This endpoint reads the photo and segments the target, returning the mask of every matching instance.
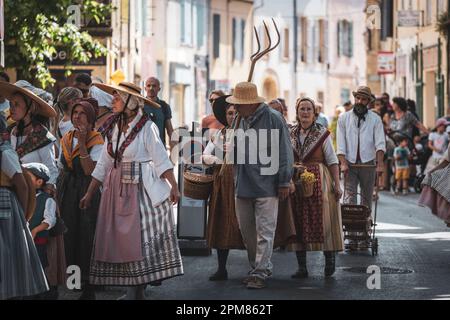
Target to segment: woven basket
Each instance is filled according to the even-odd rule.
[[[315,182],[311,183],[306,183],[302,182],[301,184],[302,196],[304,198],[308,198],[312,196],[313,196],[314,190],[314,188]]]
[[[201,200],[207,200],[212,192],[213,184],[213,176],[211,175],[200,174],[188,172],[185,172],[183,176],[184,178],[184,196],[188,197],[192,199]]]

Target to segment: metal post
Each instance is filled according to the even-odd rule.
[[[436,82],[437,102],[437,115],[436,113],[437,118],[439,118],[443,116],[443,105],[442,96],[443,98],[442,89],[442,82],[441,67],[442,61],[441,52],[442,54],[441,45],[441,39],[439,36],[438,41],[438,69],[436,77]]]
[[[421,60],[420,62],[419,45],[418,47],[417,44],[415,49],[413,49],[413,54],[416,65],[415,64],[416,82],[416,93],[417,111],[420,118],[423,122],[423,101],[422,97],[423,93],[423,88],[421,72],[420,73],[421,68],[420,66]]]

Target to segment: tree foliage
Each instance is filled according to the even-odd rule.
[[[67,22],[69,17],[67,10],[70,5],[77,4],[75,0],[5,0],[5,20],[6,64],[7,68],[15,68],[22,79],[37,81],[44,87],[54,83],[48,67],[48,61],[60,50],[64,50],[67,54],[67,71],[70,72],[70,66],[73,62],[86,63],[92,58],[107,55],[107,50],[99,41],[94,39],[85,31],[80,30],[76,25]],[[103,23],[114,8],[109,4],[104,4],[98,1],[85,0],[79,1],[82,16],[88,20],[93,19],[98,23]]]

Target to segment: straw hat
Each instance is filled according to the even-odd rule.
[[[47,118],[51,118],[56,117],[57,113],[50,105],[38,96],[29,90],[24,88],[22,88],[16,85],[5,82],[0,82],[0,91],[4,97],[10,100],[13,95],[17,93],[21,93],[25,95],[31,99],[37,107],[37,109],[33,111],[33,114],[38,114],[43,116]]]
[[[148,99],[141,95],[141,88],[133,83],[127,82],[122,82],[118,84],[120,85],[111,85],[99,83],[94,83],[93,85],[108,93],[112,95],[114,91],[119,91],[128,94],[132,95],[142,100],[146,103],[155,107],[160,108],[161,106],[155,102],[149,99]]]
[[[259,96],[258,97],[257,86],[252,83],[246,82],[242,82],[237,84],[233,92],[233,95],[227,98],[226,102],[231,104],[246,105],[257,104],[265,102],[265,99]]]
[[[372,95],[371,89],[369,87],[365,86],[359,86],[357,90],[352,92],[354,97],[356,97],[356,95],[361,95],[366,97],[369,98],[370,101],[374,100],[374,98]]]

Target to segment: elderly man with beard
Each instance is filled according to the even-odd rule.
[[[368,110],[368,106],[372,99],[372,94],[369,87],[361,86],[353,94],[355,99],[355,103],[353,109],[341,115],[338,121],[337,134],[337,154],[340,162],[341,170],[345,176],[345,192],[346,196],[344,201],[349,204],[357,204],[357,199],[358,185],[360,186],[361,192],[361,203],[369,208],[372,208],[372,196],[375,184],[376,174],[381,175],[384,169],[383,164],[383,160],[386,149],[386,144],[383,125],[381,118],[374,112]],[[362,165],[369,165],[366,167],[358,167],[353,165]],[[376,164],[376,168],[369,166]]]

